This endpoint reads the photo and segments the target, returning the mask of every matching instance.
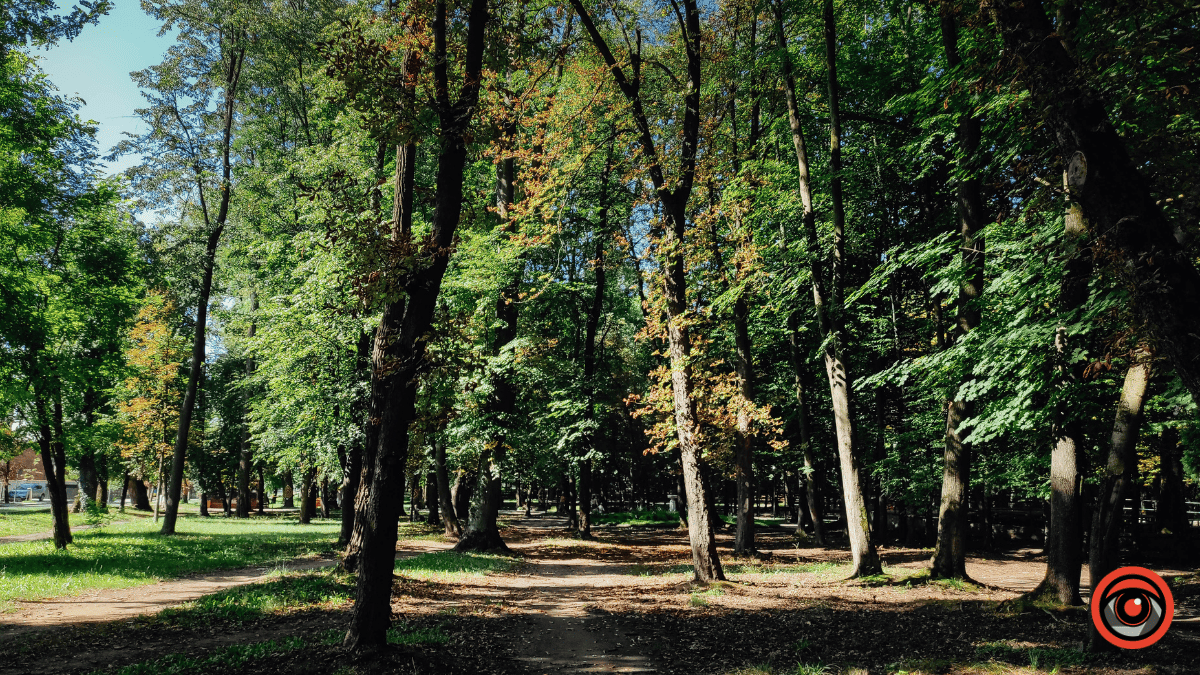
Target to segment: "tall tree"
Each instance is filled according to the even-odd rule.
[[[664,238],[658,254],[664,277],[675,422],[688,506],[688,526],[695,580],[702,582],[725,579],[716,548],[715,534],[711,526],[707,494],[702,474],[693,373],[684,248],[687,228],[687,210],[695,179],[700,117],[702,63],[700,11],[696,0],[686,0],[673,6],[686,62],[686,76],[678,143],[679,153],[677,174],[669,181],[659,154],[662,139],[658,139],[642,98],[642,60],[640,35],[630,52],[631,76],[627,75],[581,0],[571,0],[591,40],[611,73],[613,80],[629,104],[642,155],[660,209]]]
[[[408,424],[415,418],[416,372],[423,356],[424,336],[428,332],[462,209],[464,169],[468,153],[467,138],[479,98],[485,42],[484,37],[489,18],[487,0],[472,0],[466,13],[461,83],[457,98],[451,98],[449,42],[452,36],[446,1],[437,1],[433,8],[432,32],[433,108],[439,123],[435,204],[428,237],[424,243],[424,264],[404,281],[406,303],[388,305],[376,339],[373,361],[374,372],[371,420],[378,420],[373,439],[375,446],[368,460],[373,466],[369,482],[361,486],[354,529],[363,532],[359,554],[357,592],[345,646],[357,650],[385,645],[390,619],[390,601],[400,504],[394,496],[403,490],[408,444]],[[401,313],[401,320],[388,322],[388,313]]]
[[[141,153],[145,162],[129,171],[135,185],[156,206],[174,208],[197,223],[197,234],[205,243],[199,262],[194,334],[187,384],[181,406],[167,486],[166,508],[161,533],[174,534],[201,368],[205,358],[208,312],[218,245],[229,218],[234,188],[233,178],[235,121],[242,87],[241,77],[251,39],[247,8],[235,2],[207,6],[192,0],[161,0],[147,4],[146,11],[165,25],[179,30],[176,44],[169,48],[165,62],[132,75],[148,100],[149,107],[135,111],[149,126],[147,134],[121,142],[113,154]]]
[[[960,340],[979,325],[983,313],[979,304],[984,284],[984,243],[981,232],[986,220],[981,192],[979,150],[982,132],[980,119],[969,111],[960,117],[956,134],[959,147],[959,175],[955,191],[958,221],[961,238],[961,258],[963,273],[957,304],[957,328],[950,340]],[[971,447],[964,421],[974,415],[974,403],[962,394],[970,380],[969,372],[964,373],[958,391],[949,403],[946,424],[943,478],[937,540],[931,570],[934,578],[965,578],[965,539],[967,528],[966,496],[970,486]],[[947,13],[941,19],[942,38],[948,67],[954,69],[961,67],[957,19]]]

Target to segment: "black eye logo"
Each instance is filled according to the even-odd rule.
[[[1169,587],[1162,578],[1150,570],[1139,567],[1124,567],[1107,574],[1091,595],[1091,612],[1094,625],[1102,636],[1113,645],[1127,649],[1138,649],[1152,645],[1166,633],[1173,617],[1173,598]]]

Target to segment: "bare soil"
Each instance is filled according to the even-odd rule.
[[[789,531],[771,530],[759,532],[760,557],[736,561],[729,554],[730,536],[718,537],[730,581],[702,588],[691,585],[686,533],[675,529],[598,527],[595,542],[569,539],[554,519],[534,517],[504,530],[506,542],[524,559],[514,571],[452,583],[398,579],[393,590],[394,619],[402,630],[437,628],[451,638],[447,644],[392,649],[351,658],[334,645],[344,625],[348,604],[269,617],[249,624],[221,625],[187,631],[144,620],[83,624],[87,610],[29,627],[38,632],[9,637],[0,631],[0,673],[74,673],[144,661],[169,653],[201,654],[225,646],[298,635],[326,637],[326,641],[230,672],[256,673],[326,673],[349,667],[360,673],[661,673],[726,675],[751,665],[770,665],[785,673],[799,662],[830,664],[832,672],[895,673],[969,673],[982,660],[991,672],[1033,673],[1023,648],[1078,649],[1087,635],[1087,617],[1081,608],[1036,609],[1007,613],[1002,604],[1037,585],[1045,562],[1034,550],[970,559],[967,572],[980,584],[958,587],[902,578],[927,566],[928,550],[882,548],[883,562],[897,580],[845,581],[848,568],[819,563],[849,562],[847,550],[795,547]],[[1112,675],[1200,673],[1200,633],[1183,623],[1151,649],[1087,657],[1088,662],[1064,667],[1058,672]],[[1186,616],[1200,610],[1200,579],[1194,571],[1150,565],[1173,580],[1179,613]],[[406,554],[450,546],[448,542],[400,542]],[[991,643],[1011,646],[1012,655],[980,654]]]

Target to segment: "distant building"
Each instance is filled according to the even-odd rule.
[[[31,481],[45,481],[46,477],[39,454],[34,448],[30,447],[20,454],[10,460],[0,462],[0,481],[6,482]]]

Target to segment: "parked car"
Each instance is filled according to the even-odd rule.
[[[45,483],[21,483],[9,491],[10,498],[15,501],[25,501],[35,499],[42,501],[50,496]]]

